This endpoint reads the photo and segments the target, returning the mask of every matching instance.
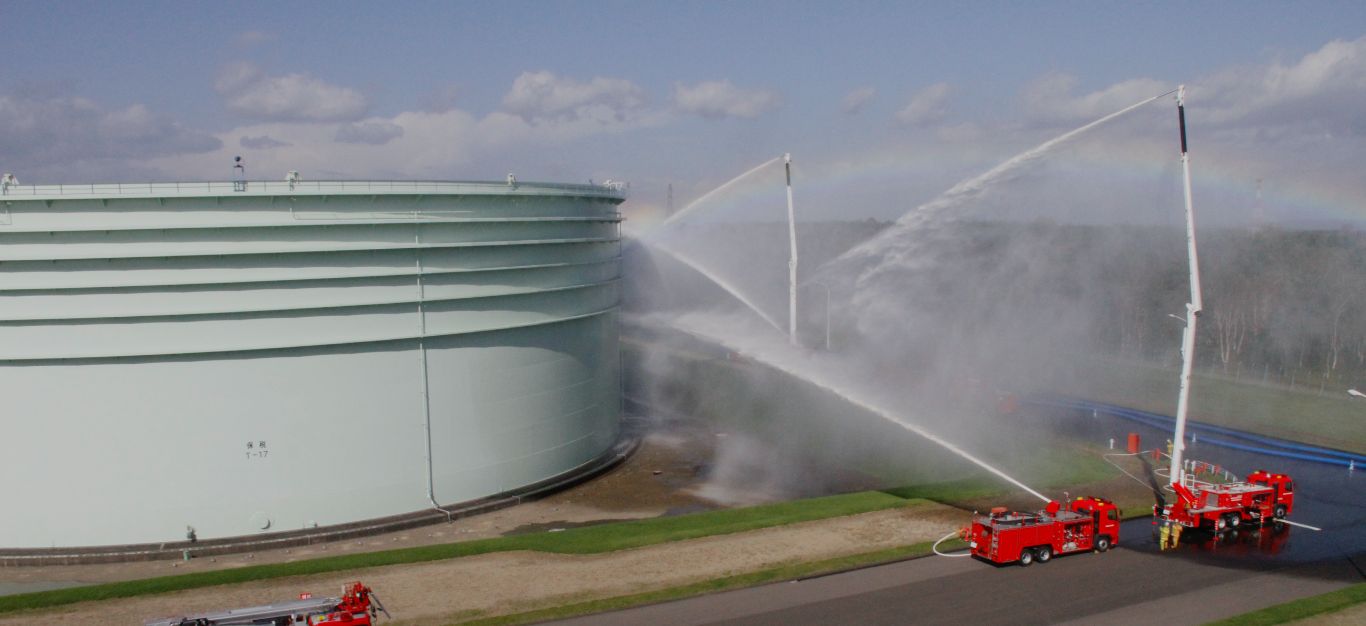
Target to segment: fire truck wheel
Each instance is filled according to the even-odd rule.
[[[1285,519],[1287,512],[1286,506],[1282,504],[1278,504],[1274,509],[1273,515],[1277,519]]]
[[[1228,525],[1228,521],[1226,517],[1222,516],[1213,521],[1214,527],[1216,531],[1221,531],[1225,529]]]
[[[1034,552],[1030,549],[1023,549],[1019,559],[1020,566],[1024,567],[1028,567],[1034,562],[1035,556]]]
[[[1235,528],[1239,525],[1241,521],[1241,517],[1236,513],[1231,513],[1227,515],[1228,520],[1227,525],[1230,528]]]
[[[1039,563],[1046,563],[1050,561],[1053,555],[1051,547],[1047,546],[1042,546],[1036,549],[1037,552],[1036,557]]]
[[[1108,535],[1101,535],[1096,539],[1095,548],[1097,552],[1106,552],[1110,547],[1110,539]]]

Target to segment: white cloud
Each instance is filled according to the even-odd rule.
[[[941,82],[926,87],[912,96],[907,105],[896,114],[897,119],[904,123],[916,126],[926,126],[940,121],[946,117],[948,100],[953,90],[951,85]]]
[[[450,178],[459,166],[475,162],[476,157],[487,152],[480,139],[479,120],[465,112],[453,110],[441,113],[407,112],[388,118],[372,118],[358,124],[363,128],[395,126],[403,129],[402,134],[380,143],[337,141],[338,127],[324,124],[285,122],[256,123],[226,131],[219,136],[234,142],[237,137],[267,137],[289,145],[261,151],[250,156],[249,175],[255,178],[275,178],[295,169],[310,179],[339,178]],[[234,150],[226,147],[207,154],[155,160],[152,165],[179,179],[222,179],[228,176]]]
[[[642,111],[646,104],[645,92],[632,82],[622,79],[596,77],[587,82],[581,82],[571,78],[558,76],[548,71],[523,73],[514,80],[511,90],[503,98],[503,108],[528,120],[555,120],[568,121],[588,119],[604,123],[628,121]]]
[[[291,144],[277,140],[267,135],[261,135],[254,137],[244,136],[239,139],[239,145],[244,148],[253,149],[270,149],[290,146]]]
[[[841,106],[841,111],[846,115],[854,115],[862,111],[866,106],[876,95],[876,89],[870,86],[866,86],[854,90],[850,92],[842,99]]]
[[[1366,136],[1366,80],[1366,36],[1352,41],[1335,40],[1295,60],[1229,68],[1188,83],[1188,102],[1203,124],[1225,133],[1255,133],[1266,139],[1281,135],[1287,141],[1313,134]],[[1096,118],[1175,88],[1174,83],[1148,78],[1127,79],[1086,94],[1074,95],[1077,77],[1053,72],[1034,81],[1021,93],[1024,106],[1032,124],[1046,126],[1068,125]]]
[[[1335,40],[1293,62],[1274,62],[1258,67],[1236,68],[1217,73],[1190,86],[1190,99],[1208,109],[1208,118],[1212,123],[1232,125],[1255,125],[1264,128],[1286,126],[1301,127],[1311,125],[1324,132],[1366,135],[1366,108],[1360,105],[1366,101],[1366,36],[1352,41]]]
[[[1174,86],[1166,82],[1148,78],[1131,79],[1116,83],[1098,91],[1079,96],[1072,93],[1077,83],[1076,76],[1060,73],[1050,73],[1034,81],[1025,88],[1022,97],[1026,113],[1036,125],[1065,125],[1098,118],[1143,100],[1171,90]]]
[[[296,121],[319,122],[349,121],[361,118],[370,105],[365,97],[353,89],[332,85],[319,79],[302,74],[289,74],[281,76],[267,76],[257,66],[242,62],[228,65],[222,69],[215,83],[216,90],[225,98],[228,109],[245,117],[270,121]]]
[[[188,128],[164,114],[155,113],[140,103],[122,109],[106,110],[91,100],[71,96],[39,98],[4,95],[0,99],[0,153],[7,163],[6,167],[18,170],[50,165],[59,165],[106,159],[144,158],[212,151],[222,146],[220,140],[208,134]]]
[[[682,112],[707,118],[716,119],[727,117],[754,118],[779,106],[781,99],[777,92],[766,89],[746,89],[738,87],[726,79],[722,81],[706,81],[693,85],[675,84],[673,98],[675,106]]]
[[[382,145],[403,135],[404,131],[402,126],[387,121],[368,121],[357,123],[353,123],[340,126],[336,131],[335,138],[337,142],[376,145]]]

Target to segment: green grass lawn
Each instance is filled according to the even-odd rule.
[[[1366,454],[1366,400],[1355,399],[1341,391],[1294,388],[1262,384],[1255,380],[1237,380],[1207,373],[1197,373],[1193,378],[1191,394],[1191,418],[1202,422]],[[1119,362],[1094,359],[1086,361],[1086,375],[1074,377],[1070,383],[1062,383],[1057,391],[1071,395],[1168,415],[1174,414],[1178,387],[1178,371],[1136,362]]]
[[[855,493],[736,509],[703,512],[694,514],[598,525],[567,530],[478,540],[230,569],[112,583],[0,597],[0,613],[57,606],[85,601],[112,599],[268,579],[345,571],[372,567],[439,560],[503,551],[528,550],[569,554],[601,553],[699,537],[727,534],[775,526],[907,506],[922,506],[927,503],[880,492]]]
[[[1366,602],[1366,583],[1360,583],[1340,590],[1289,602],[1210,623],[1208,626],[1266,626],[1286,623],[1313,616],[1331,613],[1349,608]]]

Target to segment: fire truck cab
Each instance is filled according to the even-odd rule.
[[[1022,566],[1048,562],[1053,556],[1086,551],[1104,552],[1118,542],[1120,518],[1118,508],[1110,501],[1096,497],[1080,497],[1068,503],[1068,510],[1062,511],[1058,502],[1050,502],[1045,510],[1036,512],[1009,512],[1003,507],[994,508],[988,515],[976,515],[966,537],[974,556],[999,564],[1017,562]]]
[[[1265,486],[1271,489],[1271,493],[1265,498],[1261,500],[1254,499],[1254,505],[1259,515],[1265,510],[1269,510],[1272,517],[1276,519],[1283,519],[1293,511],[1294,493],[1294,484],[1292,479],[1287,475],[1271,473],[1264,470],[1258,470],[1248,475],[1247,482]]]

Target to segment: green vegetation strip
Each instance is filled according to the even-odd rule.
[[[907,499],[924,499],[954,505],[970,501],[1004,495],[1009,492],[1001,484],[999,480],[995,480],[983,474],[960,480],[923,484],[915,484],[883,490],[883,493]]]
[[[1366,602],[1366,583],[1360,583],[1340,590],[1289,602],[1210,623],[1208,626],[1262,626],[1287,623],[1313,616],[1336,612]]]
[[[629,595],[582,602],[521,613],[463,621],[475,616],[458,617],[456,622],[468,626],[492,626],[527,623],[559,619],[675,600],[728,590],[842,571],[859,567],[896,561],[930,554],[932,541],[808,563],[796,563],[750,573],[708,580],[688,585]]]
[[[881,492],[855,493],[744,508],[703,512],[694,514],[598,525],[567,530],[417,547],[153,578],[0,597],[0,613],[57,606],[86,601],[104,600],[294,576],[312,575],[383,566],[440,560],[503,551],[528,550],[568,554],[601,553],[681,540],[740,532],[794,523],[923,504]]]

